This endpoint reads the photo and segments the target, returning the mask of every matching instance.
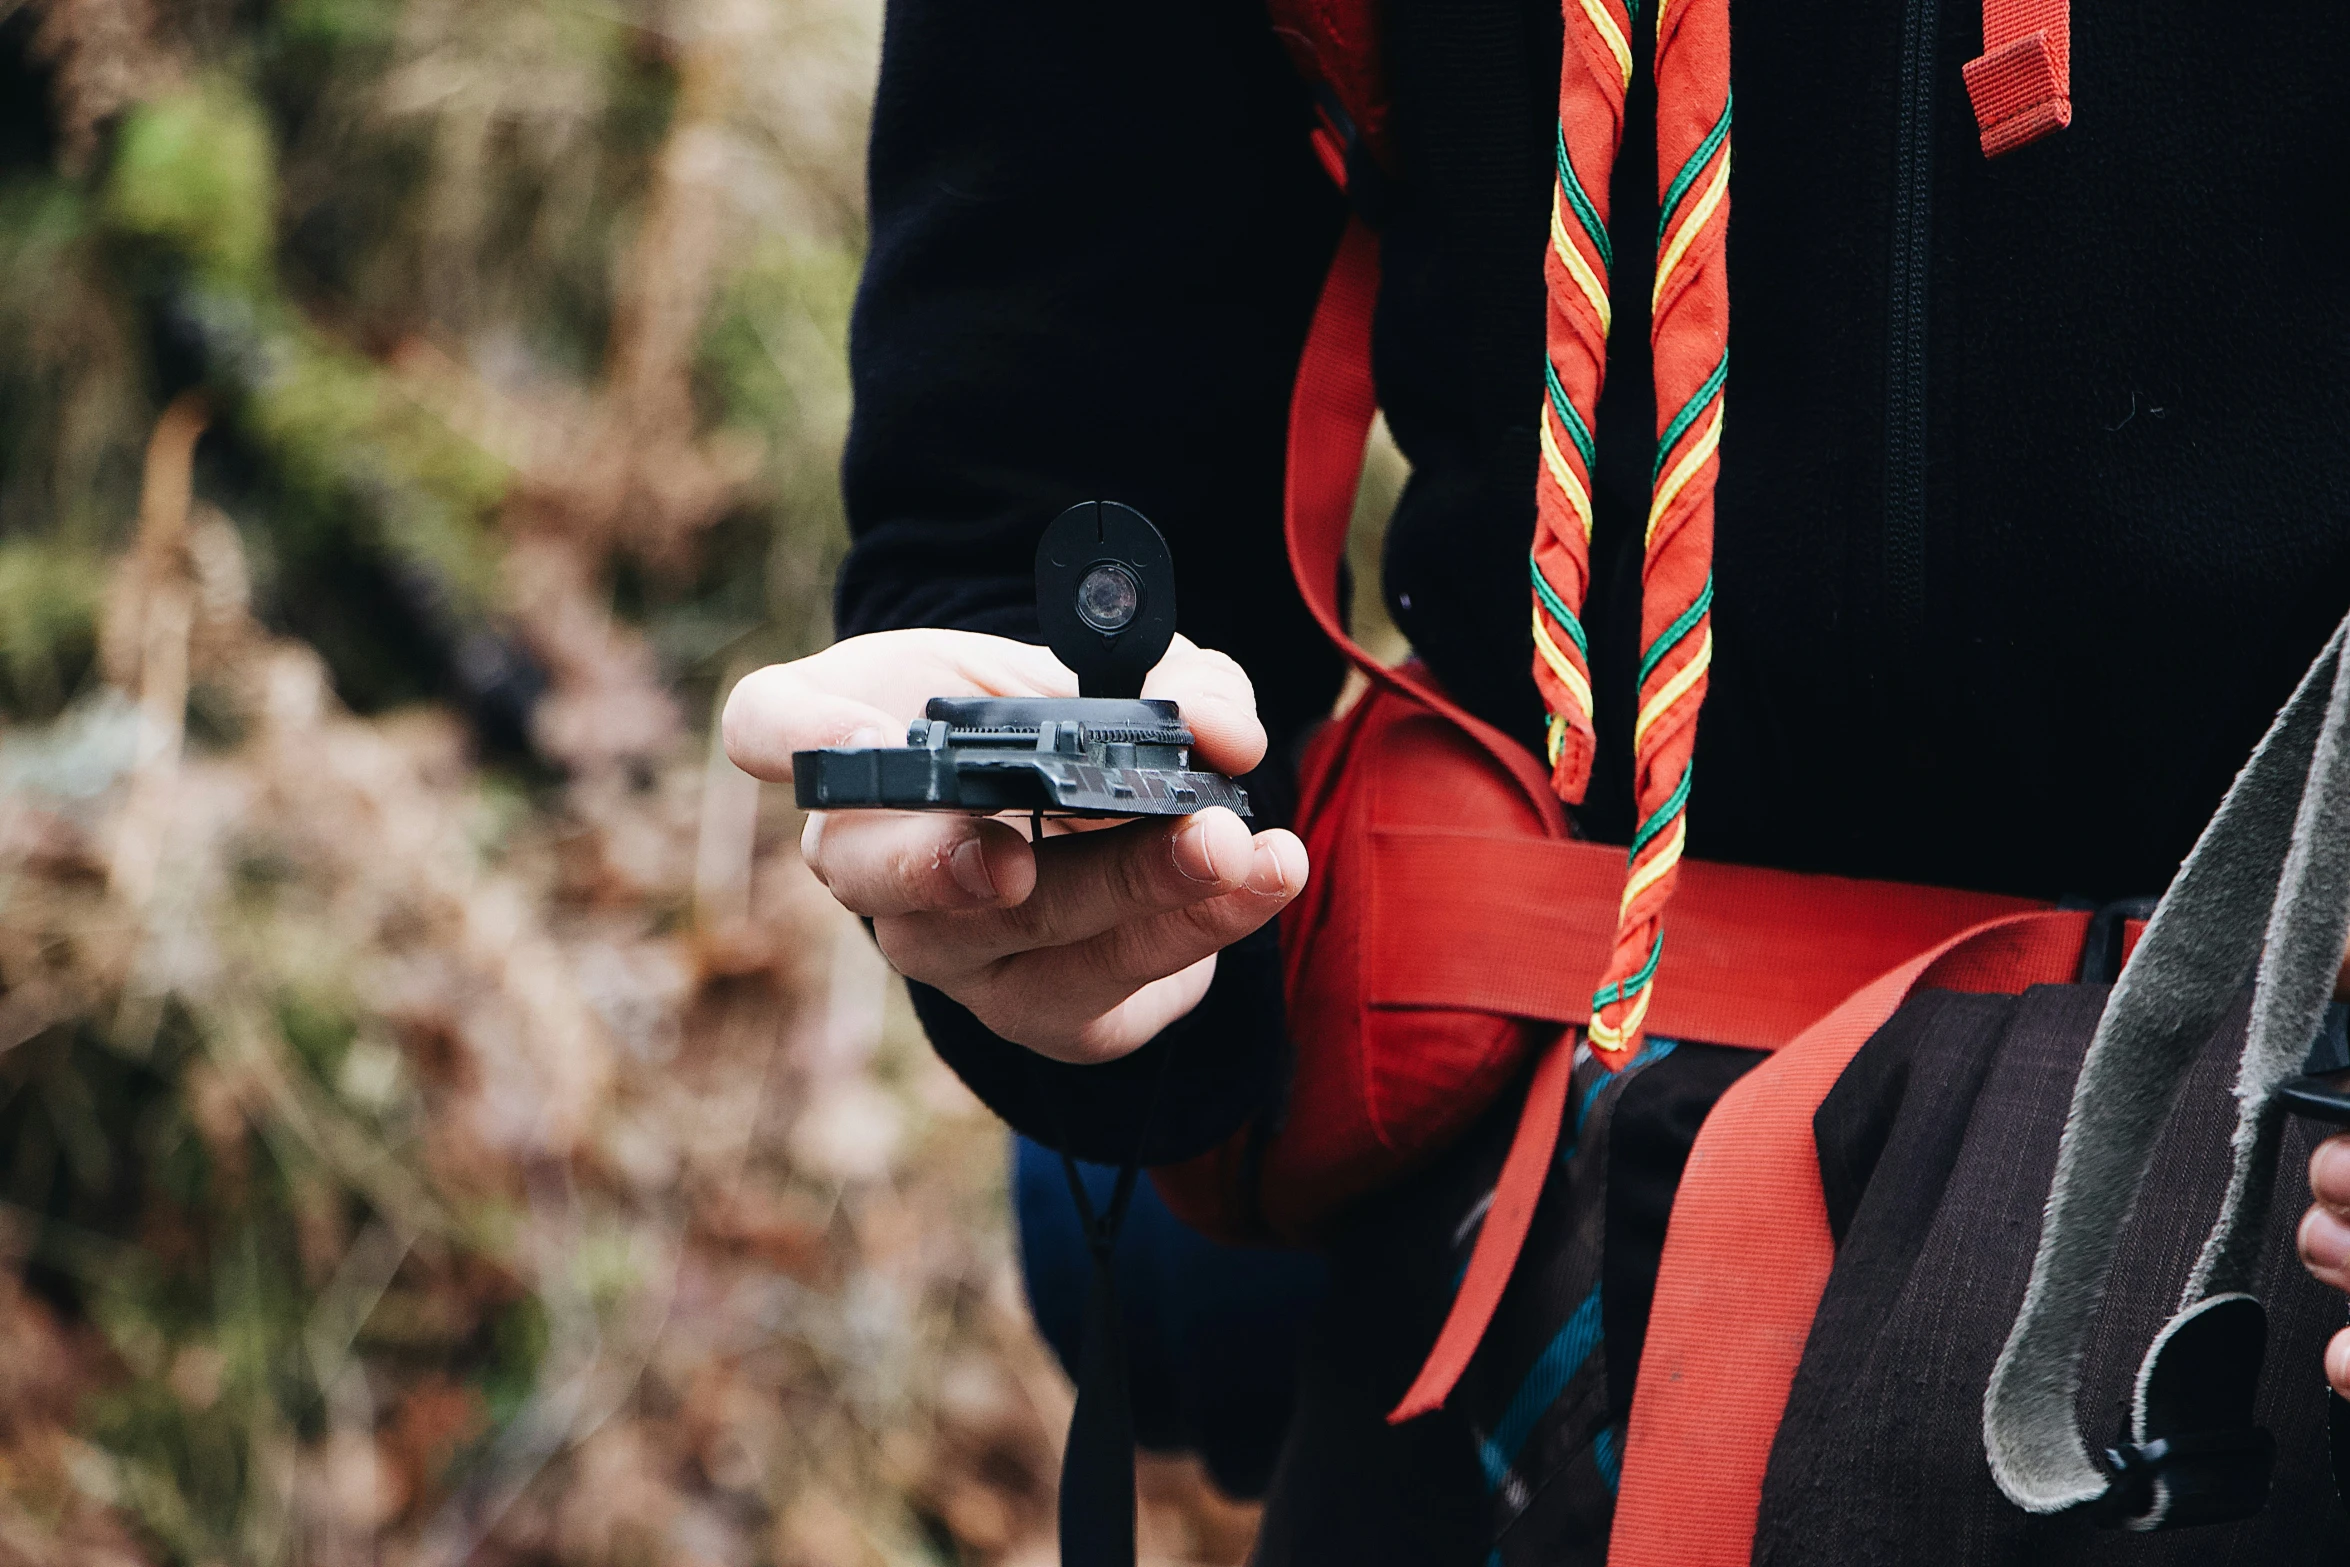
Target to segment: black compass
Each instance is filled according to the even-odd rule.
[[[1188,814],[1215,805],[1249,816],[1247,792],[1223,775],[1191,767],[1192,736],[1175,702],[1141,697],[1142,683],[1170,645],[1177,619],[1172,560],[1163,537],[1138,511],[1114,501],[1072,505],[1045,530],[1036,555],[1037,612],[1045,643],[1078,676],[1081,695],[1073,699],[939,697],[930,700],[903,747],[814,750],[794,755],[795,797],[801,807],[813,810],[872,808],[1097,817]]]

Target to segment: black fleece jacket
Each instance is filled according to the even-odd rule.
[[[2323,0],[2217,9],[2207,0],[2073,0],[2073,126],[1995,163],[1982,157],[1958,70],[1980,50],[1980,12],[1963,0],[1740,0],[1735,19],[1731,365],[1717,517],[1716,655],[1699,748],[1690,851],[1710,858],[2054,896],[2118,897],[2161,889],[2272,712],[2350,601],[2350,97],[2350,10]],[[854,543],[838,588],[839,631],[942,624],[1033,637],[1028,563],[1038,528],[1068,501],[1097,495],[1137,504],[1174,544],[1184,630],[1248,667],[1276,745],[1257,790],[1281,809],[1280,758],[1334,697],[1340,669],[1297,603],[1280,552],[1280,468],[1287,395],[1315,290],[1345,213],[1307,151],[1308,101],[1251,0],[1150,8],[1045,0],[891,0],[871,153],[872,245],[852,334],[856,411],[844,470]],[[1542,278],[1560,19],[1543,0],[1390,0],[1385,9],[1398,163],[1385,211],[1376,365],[1383,407],[1414,473],[1390,528],[1383,591],[1418,652],[1470,707],[1532,742],[1539,724],[1524,611],[1541,380]],[[1285,1052],[1271,936],[1232,949],[1199,1012],[1127,1062],[1086,1070],[1041,1062],[918,986],[917,1003],[944,1057],[1018,1128],[1092,1158],[1168,1160],[1207,1146],[1278,1095]],[[1618,312],[1600,438],[1592,629],[1603,745],[1584,830],[1626,838],[1638,555],[1652,433],[1644,306],[1655,205],[1650,109],[1637,85],[1613,205]],[[1931,57],[1904,94],[1905,22]]]

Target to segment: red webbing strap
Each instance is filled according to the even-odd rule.
[[[1916,987],[2005,992],[2074,979],[2090,915],[2067,911],[2010,916],[1956,936],[1875,980],[1739,1081],[1717,1104],[1698,1135],[1673,1207],[1634,1396],[1608,1561],[1611,1567],[1748,1567],[1767,1460],[1834,1256],[1814,1141],[1813,1116],[1849,1061]]]
[[[1585,1024],[1606,953],[1596,934],[1608,930],[1620,900],[1625,855],[1618,845],[1449,830],[1374,828],[1363,967],[1366,1000],[1378,1007],[1477,1011],[1575,1025]],[[1694,861],[1686,861],[1650,1028],[1657,1037],[1768,1050],[1782,1047],[1872,979],[1939,942],[1990,920],[2046,908],[2042,903],[2007,896]]]
[[[1291,568],[1303,600],[1325,634],[1369,680],[1427,705],[1463,729],[1515,779],[1547,819],[1559,814],[1542,768],[1519,744],[1464,710],[1410,669],[1384,666],[1348,637],[1336,595],[1365,449],[1377,406],[1372,372],[1371,333],[1380,277],[1379,240],[1360,216],[1350,216],[1316,304],[1294,386],[1288,433],[1285,484],[1285,536]]]
[[[1377,235],[1359,216],[1350,217],[1316,305],[1297,375],[1289,425],[1285,490],[1285,533],[1292,571],[1305,603],[1324,632],[1370,681],[1424,703],[1464,730],[1513,777],[1545,821],[1562,820],[1543,771],[1521,747],[1456,705],[1411,669],[1383,666],[1350,638],[1339,612],[1337,588],[1363,456],[1377,404],[1371,365],[1371,336],[1380,276]],[[1514,1267],[1562,1121],[1572,1062],[1572,1032],[1563,1031],[1542,1056],[1488,1215],[1436,1349],[1393,1421],[1441,1403],[1476,1347]],[[1456,854],[1449,865],[1423,864],[1406,896],[1431,895],[1446,905],[1414,909],[1414,924],[1424,932],[1447,926],[1446,941],[1493,935],[1496,906],[1490,895],[1523,877],[1523,854],[1537,848],[1574,849],[1568,841],[1512,837],[1501,851],[1522,857],[1506,878],[1490,882]],[[1530,1001],[1536,1017],[1559,1004],[1545,995],[1511,997],[1512,1004],[1489,1006],[1493,982],[1507,977],[1490,947],[1480,959],[1454,953],[1425,989],[1467,1009],[1515,1012]],[[1595,935],[1613,927],[1612,900],[1603,918],[1512,965],[1540,988],[1566,952],[1601,946]],[[1599,849],[1595,862],[1613,900],[1622,882],[1623,850]]]
[[[1987,157],[1997,157],[2071,124],[2069,62],[2069,0],[1983,0],[1984,55],[1964,65],[1962,74],[1977,118],[1982,148]]]
[[[1574,1060],[1575,1031],[1566,1029],[1547,1047],[1538,1062],[1516,1130],[1461,1283],[1436,1342],[1414,1382],[1387,1420],[1396,1425],[1439,1408],[1464,1372],[1486,1330],[1511,1277],[1537,1205],[1564,1119]]]

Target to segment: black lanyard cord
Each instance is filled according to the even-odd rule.
[[[1065,1448],[1059,1495],[1058,1523],[1061,1567],[1134,1567],[1136,1560],[1135,1438],[1123,1321],[1115,1287],[1114,1250],[1138,1181],[1140,1166],[1173,1053],[1172,1039],[1160,1043],[1161,1054],[1132,1155],[1120,1166],[1108,1205],[1097,1213],[1063,1129],[1061,1159],[1092,1262],[1076,1372],[1076,1398]]]

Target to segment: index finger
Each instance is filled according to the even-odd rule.
[[[1144,682],[1143,696],[1176,701],[1195,738],[1195,753],[1201,766],[1235,776],[1251,771],[1262,761],[1269,742],[1256,708],[1252,682],[1237,661],[1221,651],[1203,648],[1179,634]]]
[[[2338,1213],[2350,1218],[2350,1133],[2338,1133],[2323,1140],[2312,1153],[2309,1163],[2310,1188],[2315,1200]]]

